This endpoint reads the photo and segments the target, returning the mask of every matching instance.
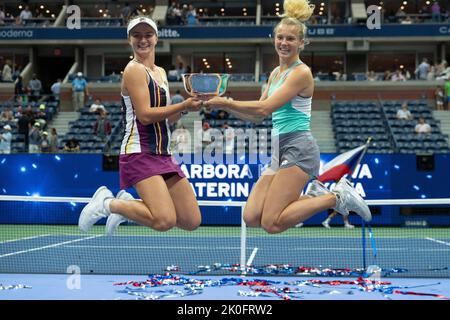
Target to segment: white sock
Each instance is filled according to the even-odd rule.
[[[104,208],[107,214],[111,214],[112,213],[110,209],[110,205],[111,201],[115,199],[114,197],[110,197],[105,199],[103,205],[104,203]]]

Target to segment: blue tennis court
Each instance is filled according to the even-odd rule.
[[[296,267],[305,266],[320,269],[338,269],[359,270],[363,267],[362,246],[360,231],[333,230],[327,233],[318,228],[301,228],[295,229],[282,236],[267,235],[250,229],[246,241],[246,257],[252,257],[251,266],[263,266],[279,264],[289,264],[293,267],[278,273],[272,269],[272,274],[250,274],[242,277],[239,269],[213,268],[214,264],[228,265],[239,264],[241,240],[234,227],[221,227],[193,232],[188,236],[152,233],[136,235],[137,226],[123,227],[121,235],[109,237],[94,232],[88,235],[76,233],[76,227],[66,226],[64,231],[72,230],[73,234],[56,234],[48,225],[44,228],[49,234],[30,235],[38,226],[28,228],[28,235],[21,226],[11,226],[21,238],[5,240],[0,243],[0,284],[4,290],[0,290],[0,299],[200,299],[204,300],[229,299],[280,299],[287,294],[290,299],[353,299],[441,299],[450,297],[450,238],[438,229],[422,233],[415,231],[413,237],[409,236],[408,230],[397,228],[386,228],[374,229],[376,247],[372,248],[369,240],[365,252],[365,264],[379,266],[383,270],[371,287],[362,282],[358,283],[358,276],[353,272],[349,277],[331,277],[312,272],[295,275]],[[201,290],[189,291],[186,282],[151,286],[144,282],[154,275],[164,275],[169,269],[171,278],[180,275],[183,279],[200,280]],[[79,289],[70,289],[68,284],[74,276],[71,269],[75,265],[81,273],[79,277]],[[113,285],[131,281],[142,284],[137,287],[130,285]],[[426,295],[402,294],[393,291],[422,293]],[[245,285],[241,281],[250,281],[250,285]],[[31,288],[19,288],[20,284]]]

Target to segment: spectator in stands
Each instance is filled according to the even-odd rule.
[[[391,72],[390,70],[386,70],[384,73],[383,77],[383,81],[390,81],[392,76]]]
[[[12,112],[10,107],[5,107],[3,111],[0,114],[0,121],[9,122],[10,122],[14,121],[14,117],[13,112]]]
[[[420,116],[417,124],[415,127],[415,132],[418,134],[430,134],[431,132],[431,126],[427,123],[426,123],[424,118]]]
[[[25,111],[19,119],[18,117],[17,125],[18,129],[18,133],[24,136],[25,144],[25,148],[24,152],[27,152],[29,147],[29,131],[31,123],[31,120],[26,112]]]
[[[438,1],[434,1],[433,5],[431,7],[432,21],[435,22],[441,22],[441,9]]]
[[[41,134],[40,127],[40,123],[36,121],[29,132],[29,153],[38,153],[40,152]]]
[[[397,11],[395,15],[397,22],[400,23],[405,19],[407,15],[406,14],[403,10],[401,6]]]
[[[449,74],[446,82],[445,83],[444,89],[446,93],[447,99],[447,110],[449,110],[450,112],[450,74]]]
[[[423,58],[421,63],[417,68],[415,71],[416,78],[419,80],[427,80],[427,76],[430,71],[430,65],[427,58]]]
[[[367,81],[374,82],[372,81],[377,81],[377,76],[373,70],[371,70],[367,75]]]
[[[47,123],[48,117],[46,112],[46,108],[45,104],[40,104],[39,109],[35,115],[35,121],[39,122],[40,123],[40,127],[41,129],[45,129]]]
[[[225,153],[228,154],[232,154],[234,151],[234,143],[235,133],[233,128],[226,122],[222,125],[222,131],[224,136],[225,144]]]
[[[166,20],[167,25],[181,25],[182,23],[182,11],[181,11],[179,3],[173,1],[171,5],[168,9]]]
[[[189,131],[187,130],[183,124],[182,124],[173,132],[172,139],[172,140],[174,144],[173,148],[175,152],[177,152],[183,154],[189,153],[191,148],[190,144],[191,140]]]
[[[59,141],[57,132],[56,128],[52,128],[51,131],[51,133],[49,137],[50,152],[53,153],[57,153],[59,150]]]
[[[219,110],[217,115],[217,119],[221,120],[225,120],[229,118],[229,114],[224,110]]]
[[[442,86],[438,86],[435,91],[435,96],[436,110],[444,110],[445,94]]]
[[[211,143],[211,130],[210,125],[208,122],[204,122],[201,129],[199,131],[198,137],[201,138],[202,144],[202,148],[204,148]]]
[[[172,104],[182,103],[185,99],[180,93],[180,90],[176,90],[176,92],[174,96],[172,96],[171,101]]]
[[[23,113],[23,109],[21,105],[20,104],[17,108],[15,113],[14,114],[14,120],[16,121],[21,117]]]
[[[51,152],[51,148],[49,139],[48,134],[49,133],[45,131],[43,132],[42,132],[40,144],[39,146],[41,154],[42,153],[47,153]]]
[[[33,16],[31,11],[30,10],[28,5],[25,6],[25,7],[20,13],[19,17],[22,23],[23,23],[27,22],[25,21],[32,18]]]
[[[18,97],[22,98],[22,96],[24,96],[23,80],[22,76],[19,75],[16,81],[15,86],[15,96]]]
[[[85,97],[89,95],[88,84],[86,80],[84,79],[83,74],[82,72],[78,72],[75,78],[73,79],[72,84],[72,93],[74,110],[76,111],[80,111],[84,106],[85,102]]]
[[[30,124],[34,124],[35,120],[35,116],[36,116],[31,106],[32,105],[28,105],[26,109],[25,108],[25,113],[29,119],[29,121],[32,123]]]
[[[78,140],[74,137],[66,141],[66,143],[64,147],[64,151],[69,152],[79,152],[80,150],[80,144]]]
[[[392,81],[406,81],[406,79],[401,70],[399,69],[397,69],[395,73],[392,75],[391,80]]]
[[[177,70],[175,66],[173,65],[171,65],[170,70],[168,72],[168,81],[172,82],[181,80]]]
[[[402,120],[413,120],[413,117],[411,113],[408,109],[408,107],[407,102],[403,102],[401,107],[402,108],[398,110],[396,115],[397,119]]]
[[[12,65],[11,60],[7,59],[3,67],[2,74],[2,81],[5,82],[11,82],[13,81],[12,74]]]
[[[30,96],[29,100],[32,101],[38,101],[40,98],[41,97],[42,85],[41,81],[38,79],[36,74],[33,74],[32,78],[29,82],[28,84],[28,88]]]
[[[121,11],[120,17],[121,17],[123,21],[123,25],[127,25],[128,22],[131,16],[132,11],[133,11],[128,2],[125,2],[124,6]]]
[[[12,74],[12,77],[13,81],[17,81],[15,80],[20,76],[22,69],[22,67],[20,65],[16,64]]]
[[[414,22],[410,16],[408,14],[401,22],[401,24],[412,24]]]
[[[0,154],[10,154],[11,152],[11,145],[12,137],[11,130],[12,130],[11,126],[7,124],[8,125],[3,126],[4,133],[0,134]]]
[[[36,7],[34,16],[32,17],[35,18],[41,19],[45,18],[45,17],[41,11],[40,11],[39,7]]]
[[[103,111],[105,113],[107,112],[105,107],[102,103],[101,99],[100,98],[96,98],[94,103],[90,106],[89,111],[91,113],[100,113],[100,111]]]
[[[430,65],[430,69],[427,75],[427,81],[431,81],[435,80],[436,74],[436,67],[434,65]]]
[[[443,60],[438,66],[436,72],[436,80],[447,80],[450,75],[450,68],[446,60]]]
[[[53,101],[56,101],[58,104],[59,106],[60,98],[60,94],[62,81],[59,77],[56,82],[51,86],[51,91],[53,95]]]
[[[2,9],[1,7],[0,10],[0,26],[4,26],[5,24],[5,13]]]
[[[218,110],[209,108],[202,108],[200,112],[200,116],[201,114],[205,120],[216,119],[218,114]]]
[[[182,78],[182,74],[185,74],[186,73],[186,69],[184,67],[183,62],[179,62],[177,69],[176,68],[178,75],[178,79],[181,79]]]
[[[192,26],[197,25],[198,23],[196,10],[192,4],[189,4],[186,16],[186,19],[187,25]]]
[[[97,120],[94,124],[93,129],[93,133],[103,141],[107,141],[109,136],[110,135],[112,130],[111,125],[107,118],[107,113],[101,109],[98,109],[99,116],[98,116]]]

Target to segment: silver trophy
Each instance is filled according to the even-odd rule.
[[[223,95],[226,91],[228,82],[230,76],[229,74],[209,73],[191,73],[187,74],[182,74],[183,81],[186,92],[191,96],[219,96]]]

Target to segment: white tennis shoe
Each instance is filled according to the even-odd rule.
[[[311,182],[310,187],[307,192],[306,195],[308,195],[314,197],[325,195],[331,193],[331,191],[329,191],[323,183],[316,179]]]
[[[104,186],[98,188],[87,205],[83,209],[80,215],[78,223],[80,230],[84,232],[88,232],[92,226],[102,218],[106,217],[110,214],[104,209],[104,203],[105,199],[109,198],[113,198],[112,192]]]
[[[341,214],[347,216],[351,210],[360,216],[361,216],[364,221],[369,222],[372,218],[370,210],[363,198],[359,194],[353,187],[347,179],[341,178],[332,191],[337,195],[336,205],[335,210]]]
[[[105,230],[106,235],[110,236],[114,234],[120,224],[129,220],[119,214],[113,213],[111,213],[108,218],[107,220],[106,227],[106,232]],[[116,198],[116,199],[127,200],[134,200],[134,197],[129,193],[124,190],[122,190],[117,193]]]

